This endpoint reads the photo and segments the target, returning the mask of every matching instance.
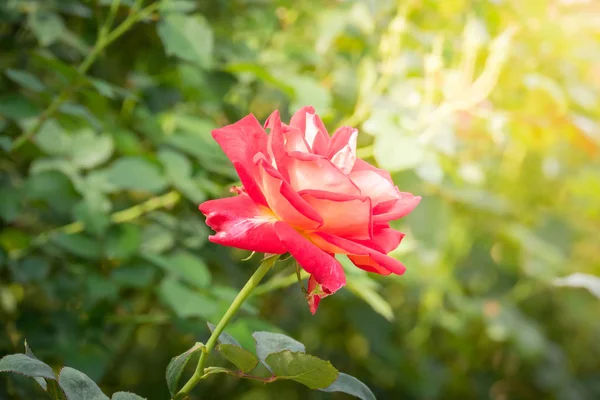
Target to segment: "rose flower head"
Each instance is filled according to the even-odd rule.
[[[360,269],[384,275],[405,273],[404,264],[386,254],[398,246],[405,234],[390,228],[389,222],[407,215],[417,206],[421,198],[399,190],[394,184],[388,172],[377,168],[356,157],[357,130],[349,127],[339,128],[331,137],[312,107],[304,107],[293,115],[289,125],[281,122],[278,111],[273,112],[263,127],[252,114],[235,123],[212,131],[213,136],[235,167],[243,186],[231,189],[237,196],[207,201],[199,206],[200,211],[207,216],[206,222],[216,233],[209,238],[211,242],[257,252],[280,254],[289,252],[310,276],[308,287],[308,300],[311,313],[315,312],[321,299],[335,292],[346,284],[344,271],[334,254],[345,254]]]

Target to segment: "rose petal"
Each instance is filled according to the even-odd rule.
[[[361,170],[353,170],[348,176],[357,187],[359,188],[362,195],[370,197],[373,202],[373,207],[380,203],[398,198],[398,191],[391,180],[386,178],[380,174],[372,170],[365,169]]]
[[[268,154],[266,146],[267,142],[267,137],[266,133],[254,115],[250,114],[237,122],[212,131],[212,135],[219,144],[227,156],[232,162],[248,195],[257,203],[266,205],[265,198],[256,185],[256,180],[258,177],[257,169],[252,160],[255,154],[260,153]]]
[[[318,115],[315,114],[314,108],[310,106],[306,106],[297,111],[292,117],[290,122],[290,126],[297,128],[303,133],[306,141],[314,154],[326,155],[329,147],[330,138],[324,125]]]
[[[235,197],[206,201],[199,206],[200,211],[207,217],[205,222],[217,233],[209,237],[210,242],[252,251],[281,254],[287,251],[274,231],[275,216],[266,207],[256,204],[248,195],[242,194]]]
[[[381,225],[376,225],[373,229],[373,235],[372,239],[366,240],[359,240],[353,239],[358,243],[376,250],[382,253],[386,254],[396,249],[405,235],[405,234],[390,228],[388,223]]]
[[[307,298],[308,303],[310,312],[314,315],[316,313],[320,300],[332,294],[323,291],[322,287],[317,281],[314,275],[311,275],[308,282],[308,286],[307,291],[308,291]]]
[[[329,160],[324,157],[307,153],[292,152],[288,154],[289,158],[286,163],[290,183],[295,190],[319,190],[351,195],[360,195],[361,191],[353,182],[349,177],[342,172]]]
[[[336,167],[337,166],[343,173],[348,174],[352,171],[356,158],[356,151],[358,130],[347,127],[342,127],[336,131],[330,143],[330,147],[328,157]]]
[[[371,239],[371,229],[372,225],[371,218],[372,213],[371,202],[369,198],[315,190],[305,190],[298,193],[322,216],[324,223],[319,227],[319,231],[327,232],[335,235],[357,239]]]
[[[268,206],[280,220],[300,229],[311,230],[317,229],[324,221],[317,211],[292,188],[289,183],[284,180],[280,173],[263,159],[258,159],[261,189],[265,195]]]
[[[335,253],[342,253],[347,254],[350,259],[354,262],[357,267],[364,269],[368,271],[386,275],[393,273],[400,275],[404,273],[406,269],[402,263],[391,257],[372,248],[348,239],[322,232],[315,232],[311,237],[316,244],[328,251],[336,249]],[[323,242],[315,241],[312,236],[320,237]]]
[[[276,222],[274,228],[279,239],[304,270],[311,274],[320,285],[325,293],[330,294],[335,292],[345,285],[346,281],[344,272],[342,266],[332,255],[327,253],[320,249],[291,227],[283,222]]]
[[[393,200],[386,201],[377,205],[373,210],[373,222],[378,223],[386,222],[402,218],[414,210],[421,200],[421,196],[415,196],[407,192],[397,192],[400,198]]]

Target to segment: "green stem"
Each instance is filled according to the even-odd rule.
[[[177,400],[185,398],[189,393],[205,375],[205,370],[204,365],[208,356],[215,345],[218,338],[237,311],[263,278],[276,262],[280,255],[275,255],[268,258],[264,259],[257,269],[238,294],[215,328],[203,349],[194,373],[188,381],[173,399]]]

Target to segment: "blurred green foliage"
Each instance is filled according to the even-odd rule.
[[[217,321],[258,261],[239,261],[248,253],[207,244],[208,230],[195,206],[207,198],[225,196],[237,177],[209,131],[252,112],[262,121],[276,108],[286,117],[302,105],[313,105],[331,130],[344,123],[360,128],[359,155],[390,170],[400,189],[424,196],[420,207],[396,226],[408,235],[395,254],[409,267],[404,277],[377,277],[349,268],[349,286],[323,302],[316,316],[310,316],[290,263],[279,267],[228,330],[247,348],[252,348],[252,330],[283,331],[306,344],[311,352],[364,381],[380,399],[588,399],[600,397],[600,307],[598,281],[588,275],[600,275],[600,57],[599,4],[584,0],[490,1],[482,0],[408,1],[376,0],[210,0],[3,0],[0,11],[0,355],[21,351],[24,337],[47,363],[81,369],[109,393],[125,389],[152,399],[169,398],[163,372],[170,359],[208,336],[204,320]],[[291,383],[257,384],[219,375],[197,387],[196,398],[267,399],[340,398],[344,395],[315,392]],[[0,397],[32,399],[42,395],[32,382],[3,374],[0,378]],[[578,271],[577,279],[555,280]]]

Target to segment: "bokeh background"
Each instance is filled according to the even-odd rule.
[[[400,189],[424,196],[418,209],[394,225],[408,235],[394,254],[409,268],[404,276],[379,277],[348,268],[348,287],[323,301],[316,316],[310,314],[290,263],[277,267],[227,331],[252,349],[252,330],[281,331],[305,343],[308,351],[366,382],[380,399],[600,399],[600,283],[600,191],[600,3],[594,0],[447,0],[441,1],[335,0],[3,0],[0,9],[0,355],[22,351],[25,337],[38,357],[57,367],[65,364],[85,371],[108,393],[126,389],[153,399],[169,398],[163,374],[170,358],[208,337],[205,321],[217,321],[259,260],[240,261],[249,253],[212,245],[197,204],[209,198],[225,196],[238,177],[209,132],[253,112],[262,121],[276,108],[286,120],[299,106],[313,105],[331,131],[343,124],[360,128],[359,155],[389,170]],[[202,383],[193,394],[196,399],[343,399],[344,395],[314,392],[296,383],[260,384],[219,376]],[[42,398],[33,381],[1,374],[0,398]]]

